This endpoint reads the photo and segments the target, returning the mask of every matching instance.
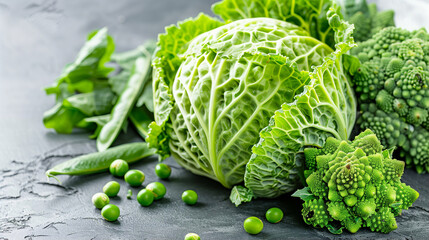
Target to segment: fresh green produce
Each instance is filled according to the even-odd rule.
[[[142,58],[144,57],[140,57],[135,61],[135,65],[131,74],[131,76],[119,98],[115,106],[113,107],[109,121],[103,126],[97,139],[97,148],[99,151],[103,151],[107,149],[111,145],[118,135],[124,123],[127,119],[138,98],[142,92],[145,83],[148,79],[149,73],[148,69],[150,68],[150,57]]]
[[[376,135],[370,129],[360,134],[352,142],[344,141],[333,138],[328,138],[323,148],[308,148],[304,150],[306,158],[305,165],[310,170],[306,171],[308,188],[297,191],[293,196],[301,197],[304,201],[302,212],[304,220],[307,224],[322,228],[327,227],[331,232],[340,234],[344,228],[353,233],[357,232],[361,227],[367,227],[374,231],[387,233],[397,228],[395,217],[401,214],[403,209],[408,209],[420,194],[400,180],[404,170],[405,163],[391,158],[393,148],[382,151],[382,146]],[[334,226],[340,223],[340,227]]]
[[[108,204],[102,208],[101,213],[101,214],[105,220],[110,221],[116,221],[118,218],[120,214],[120,210],[116,205],[110,204]]]
[[[167,179],[171,174],[171,170],[170,166],[167,165],[163,163],[158,163],[155,168],[155,172],[158,177],[162,179]]]
[[[276,223],[280,222],[283,218],[283,211],[281,209],[277,208],[270,208],[266,213],[266,215],[265,215],[268,222],[272,223]]]
[[[124,179],[130,186],[135,187],[141,186],[145,179],[145,175],[142,171],[138,170],[130,170],[125,174]]]
[[[123,177],[129,169],[129,166],[127,162],[121,159],[116,159],[118,160],[113,161],[110,166],[109,169],[110,173],[114,176],[119,177]]]
[[[106,183],[103,188],[103,191],[107,196],[112,197],[116,197],[120,190],[120,184],[118,182],[114,181],[109,181],[111,182]]]
[[[164,185],[162,183],[158,182],[152,182],[146,186],[146,189],[152,192],[154,196],[154,200],[158,200],[164,197],[166,193],[166,189]]]
[[[107,29],[103,28],[90,34],[85,44],[79,53],[75,61],[67,66],[53,86],[46,88],[46,94],[56,94],[56,105],[51,109],[45,112],[43,120],[45,127],[52,128],[59,133],[71,133],[75,127],[93,131],[91,138],[97,138],[97,145],[100,150],[104,150],[111,145],[121,130],[126,131],[129,118],[143,138],[147,137],[148,125],[153,119],[153,103],[151,73],[150,63],[155,47],[153,42],[149,42],[131,51],[122,53],[114,53],[114,41],[107,33]],[[115,68],[105,66],[107,64]]]
[[[355,99],[342,65],[342,55],[353,47],[352,26],[342,20],[339,8],[328,0],[314,1],[224,0],[212,6],[214,13],[220,15],[225,23],[202,14],[196,18],[187,20],[166,28],[166,33],[159,36],[158,49],[153,60],[153,84],[155,121],[150,124],[150,131],[147,140],[151,146],[157,148],[161,158],[165,158],[171,153],[179,164],[194,173],[214,179],[229,188],[244,181],[250,196],[273,197],[296,189],[299,177],[296,161],[302,154],[304,146],[322,146],[329,136],[347,140],[354,125],[356,110]],[[236,204],[245,197],[238,195]]]
[[[356,42],[360,42],[365,41],[384,28],[391,26],[395,26],[394,19],[394,12],[390,10],[378,12],[377,7],[375,3],[367,4],[367,0],[341,0],[342,6],[342,12],[345,18],[349,23],[354,25],[354,32],[353,36]]]
[[[138,193],[137,198],[137,200],[139,204],[145,207],[149,206],[153,203],[154,199],[154,195],[153,192],[147,189],[143,189]]]
[[[95,193],[92,198],[92,202],[96,208],[101,209],[108,204],[109,204],[110,200],[108,196],[104,193]]]
[[[130,188],[127,193],[127,199],[131,199],[132,195],[132,191]]]
[[[149,148],[147,143],[129,143],[114,147],[102,152],[93,153],[77,157],[57,165],[47,171],[46,174],[49,177],[53,177],[59,181],[55,176],[58,175],[82,175],[96,173],[106,171],[110,166],[113,161],[117,159],[122,159],[130,163],[134,162],[152,155],[156,152],[154,149]]]
[[[252,216],[252,217],[247,218],[244,222],[243,226],[246,232],[250,234],[258,234],[262,231],[263,227],[263,223],[259,218],[255,217]]]
[[[187,190],[182,193],[182,198],[183,202],[189,205],[195,205],[197,203],[198,197],[197,193],[195,191],[191,190]]]
[[[189,233],[185,236],[184,240],[201,240],[201,238],[195,233]]]
[[[361,115],[357,122],[361,129],[372,129],[386,148],[398,147],[399,156],[406,161],[407,167],[414,167],[418,173],[429,172],[429,60],[429,35],[425,29],[409,31],[400,28],[388,27],[374,35],[371,39],[360,44],[356,49],[352,50],[352,54],[360,60],[361,64],[352,74],[354,75],[352,79],[360,106]]]

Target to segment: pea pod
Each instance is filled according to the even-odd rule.
[[[134,68],[125,88],[118,100],[111,113],[109,122],[102,128],[99,135],[97,139],[97,148],[99,151],[103,151],[109,148],[118,135],[125,121],[127,121],[128,116],[134,106],[137,99],[140,95],[143,87],[148,78],[150,66],[150,56],[136,58]]]
[[[146,107],[135,107],[131,112],[129,117],[132,123],[135,127],[140,136],[145,140],[148,135],[149,129],[149,125],[153,120],[153,119],[145,108]]]
[[[55,176],[58,175],[83,175],[96,173],[100,172],[107,171],[110,165],[114,160],[118,159],[122,159],[130,163],[135,162],[141,159],[155,154],[156,150],[149,148],[148,144],[144,142],[137,143],[133,143],[125,144],[115,147],[109,149],[105,151],[101,152],[92,153],[80,156],[67,161],[55,166],[47,171],[46,174],[49,177],[53,177],[58,180]]]

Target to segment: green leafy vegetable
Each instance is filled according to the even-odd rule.
[[[232,188],[230,196],[230,201],[236,205],[237,206],[244,202],[249,202],[252,200],[253,196],[253,194],[251,190],[246,188],[242,186],[237,185]]]
[[[158,45],[159,49],[153,62],[154,76],[155,122],[150,125],[148,141],[152,147],[156,147],[162,159],[171,153],[178,163],[194,173],[212,178],[229,188],[243,181],[244,176],[249,195],[272,197],[296,189],[298,180],[299,164],[293,155],[307,145],[322,145],[327,137],[332,136],[347,139],[353,126],[355,115],[355,105],[353,95],[343,70],[341,56],[353,46],[352,27],[343,22],[338,13],[339,9],[328,1],[309,2],[305,1],[290,2],[278,1],[234,1],[226,0],[213,5],[213,11],[221,16],[227,24],[222,23],[201,14],[197,19],[190,19],[168,28],[166,34],[160,35]],[[282,126],[273,132],[278,136],[289,135],[278,142],[267,140],[276,118],[270,119],[283,103],[283,109],[275,113],[295,121],[293,126]],[[263,144],[252,148],[258,142],[260,130]],[[265,157],[263,151],[272,152]],[[316,134],[321,134],[321,138],[316,140]],[[330,6],[336,7],[328,12]]]
[[[313,193],[311,192],[310,188],[306,187],[303,188],[298,190],[294,192],[291,196],[294,197],[299,197],[301,200],[306,201],[310,200],[315,199],[315,197]]]
[[[306,166],[311,172],[306,180],[308,188],[315,198],[304,199],[302,214],[305,222],[316,227],[326,227],[335,234],[341,233],[341,228],[337,231],[331,224],[338,223],[352,233],[356,232],[362,227],[367,227],[374,231],[387,233],[397,228],[395,217],[401,214],[403,209],[408,209],[419,196],[418,192],[400,181],[404,168],[404,162],[393,159],[383,153],[381,143],[372,131],[367,130],[357,136],[353,142],[343,141],[333,138],[328,138],[323,148],[308,148],[304,150],[306,158]],[[298,191],[296,195],[302,192]]]

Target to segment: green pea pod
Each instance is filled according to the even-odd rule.
[[[118,100],[111,113],[110,119],[108,123],[102,128],[99,135],[97,139],[97,148],[99,151],[103,151],[107,149],[111,145],[118,135],[125,121],[127,121],[129,114],[134,106],[137,99],[140,95],[143,87],[148,78],[150,70],[150,57],[140,57],[135,60],[135,65],[130,78],[123,92],[120,96]]]
[[[131,112],[129,117],[132,123],[135,127],[140,136],[145,140],[148,135],[149,129],[149,125],[153,120],[150,113],[149,112],[145,107],[134,107],[132,111]]]
[[[130,163],[135,162],[141,159],[155,154],[156,150],[149,147],[147,143],[143,142],[136,143],[125,144],[115,147],[109,149],[105,151],[101,152],[92,153],[80,156],[67,161],[55,166],[47,171],[46,174],[48,177],[52,177],[58,180],[55,176],[58,175],[84,175],[102,172],[107,170],[112,162],[117,159],[122,159]]]

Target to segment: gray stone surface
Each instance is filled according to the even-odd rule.
[[[132,201],[125,198],[128,187],[122,180],[114,179],[123,184],[119,197],[111,200],[122,209],[119,221],[112,223],[104,221],[91,203],[92,194],[100,192],[104,183],[113,179],[108,173],[79,177],[61,177],[62,185],[47,180],[44,173],[49,167],[75,156],[96,151],[94,141],[88,139],[86,133],[78,132],[68,135],[60,135],[44,128],[42,122],[42,113],[52,105],[53,99],[44,95],[42,89],[56,78],[65,64],[73,60],[87,33],[106,25],[115,39],[119,51],[131,49],[147,39],[155,38],[165,26],[203,11],[208,12],[213,1],[204,0],[84,1],[46,0],[12,1],[0,0],[0,218],[0,239],[182,239],[187,232],[196,232],[204,239],[418,239],[429,239],[429,175],[418,175],[412,170],[407,170],[403,179],[420,192],[420,197],[411,208],[398,218],[398,229],[386,235],[363,230],[354,235],[346,233],[337,237],[324,230],[317,230],[304,224],[300,214],[300,200],[285,196],[272,200],[259,199],[236,209],[228,200],[229,192],[214,181],[194,175],[182,169],[171,158],[166,161],[174,167],[171,179],[164,182],[168,190],[166,198],[147,208],[141,208],[135,200],[138,189],[134,187]],[[263,232],[256,236],[247,235],[242,228],[243,219],[253,215],[263,218],[266,210],[275,205],[285,211],[285,219],[279,224],[266,223]],[[157,158],[149,158],[131,167],[145,171],[147,178],[146,183],[158,180],[153,171]],[[183,204],[180,198],[182,191],[192,188],[198,192],[200,200],[196,206],[190,207]],[[117,143],[139,139],[134,130],[130,128],[127,135],[121,135]]]

